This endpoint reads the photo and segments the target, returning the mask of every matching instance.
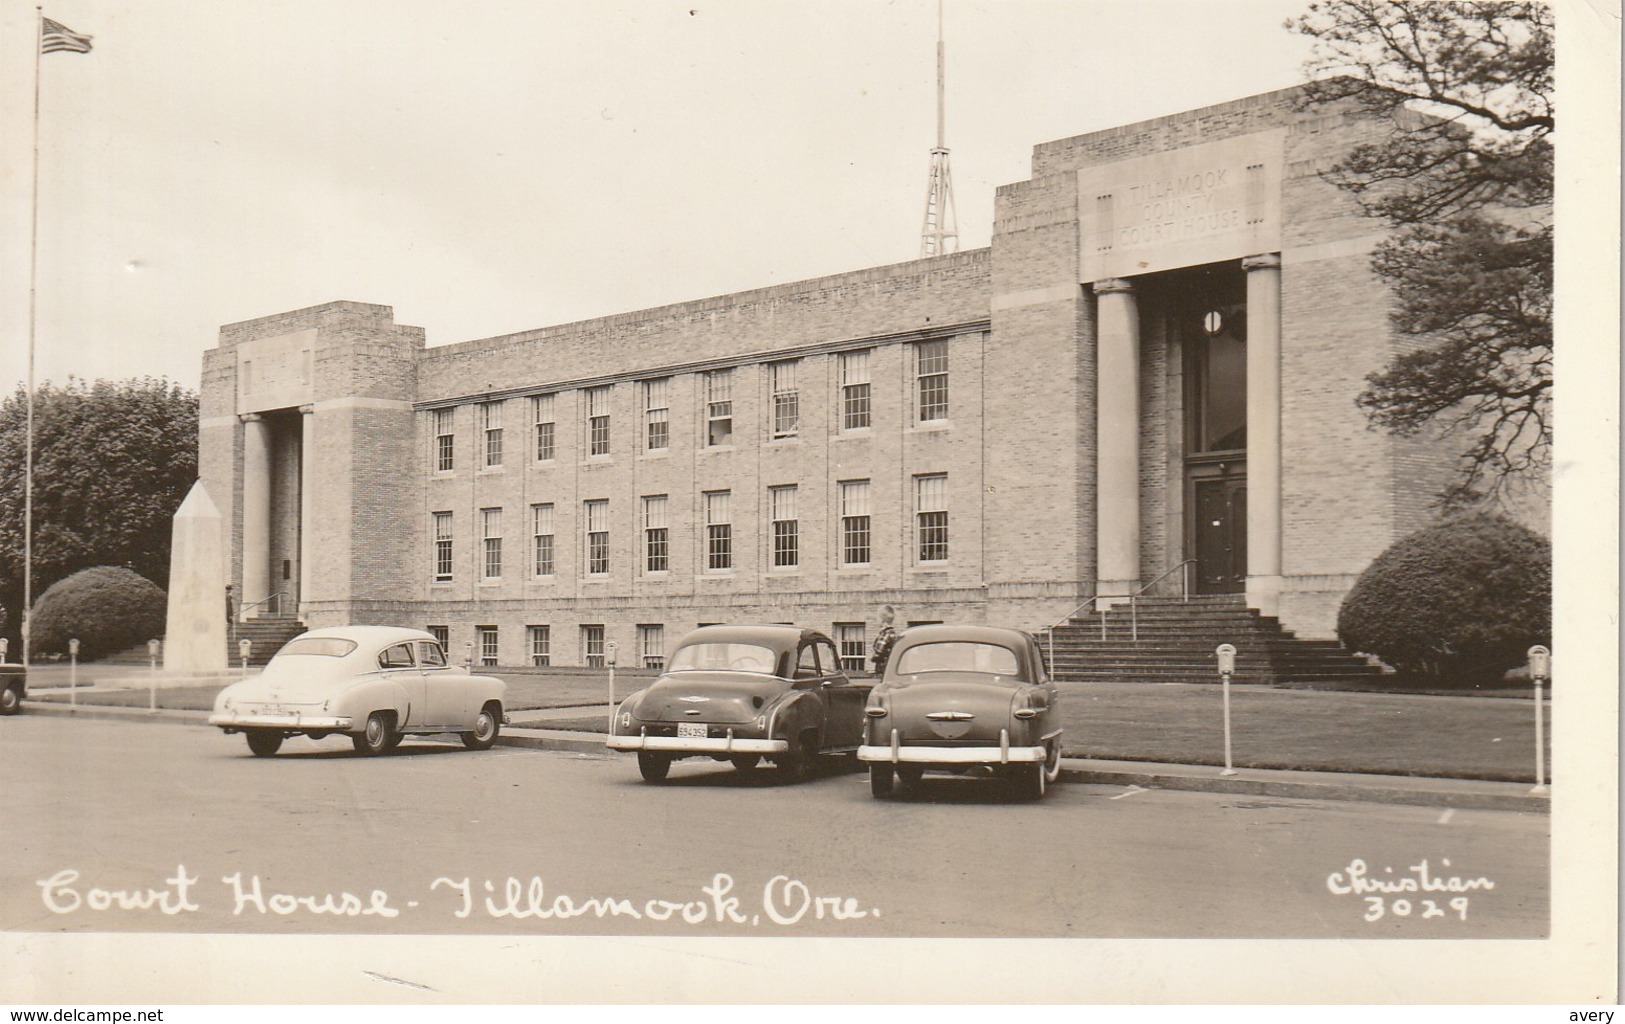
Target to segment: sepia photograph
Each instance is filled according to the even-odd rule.
[[[1619,987],[1619,6],[1616,0],[557,0],[303,0],[216,5],[198,0],[9,0],[0,10],[0,713],[0,1004],[55,1013],[62,1007],[1019,1004],[1616,1005]]]

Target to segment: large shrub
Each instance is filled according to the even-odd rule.
[[[163,636],[166,626],[166,595],[158,586],[127,568],[104,566],[82,570],[49,587],[36,602],[31,627],[30,648],[35,654],[67,653],[69,638],[80,639],[79,660],[93,660]]]
[[[1477,513],[1456,517],[1397,541],[1362,573],[1340,608],[1337,631],[1345,646],[1377,656],[1402,674],[1424,683],[1478,685],[1494,682],[1510,669],[1523,664],[1529,646],[1550,643],[1552,604],[1552,554],[1549,540],[1499,515]]]

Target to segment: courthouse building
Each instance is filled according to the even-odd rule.
[[[612,640],[624,665],[654,665],[687,629],[709,622],[791,621],[829,630],[856,666],[887,604],[905,622],[966,620],[1040,630],[1077,609],[1109,605],[1150,584],[1232,594],[1304,637],[1328,637],[1352,581],[1386,545],[1431,521],[1430,505],[1452,466],[1448,447],[1371,430],[1354,397],[1400,348],[1368,256],[1384,231],[1321,173],[1383,125],[1337,113],[1306,113],[1287,90],[1035,146],[1030,178],[1000,187],[988,247],[498,337],[427,347],[423,329],[394,323],[390,307],[343,301],[227,325],[204,361],[201,422],[201,477],[228,524],[230,573],[246,606],[294,611],[307,626],[368,622],[430,627],[486,664],[596,665]]]

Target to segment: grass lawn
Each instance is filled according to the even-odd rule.
[[[1286,689],[1236,685],[1231,692],[1232,761],[1237,766],[1533,782],[1534,774],[1533,703],[1525,696],[1453,696]],[[1061,683],[1065,749],[1070,757],[1223,765],[1222,691],[1218,685]],[[602,672],[501,671],[509,683],[509,711],[516,724],[534,727],[604,732],[604,717],[548,714],[549,710],[608,704],[608,677]],[[132,689],[83,691],[76,695],[77,704],[148,707],[149,691],[137,685],[140,673],[88,673],[80,669],[80,684],[131,685]],[[219,686],[161,688],[156,695],[160,709],[210,710]],[[67,670],[54,666],[31,670],[30,690],[67,684]],[[615,695],[618,700],[648,683],[649,673],[617,674]],[[31,694],[30,700],[67,703],[67,693]],[[1549,701],[1546,764],[1550,764]]]

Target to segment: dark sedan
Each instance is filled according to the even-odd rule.
[[[896,778],[911,785],[928,769],[962,774],[981,765],[1016,784],[1025,796],[1038,799],[1059,774],[1061,724],[1057,707],[1057,689],[1047,676],[1039,644],[1029,634],[1015,629],[964,625],[935,625],[910,628],[899,637],[881,683],[873,688],[867,707],[867,737],[857,756],[869,765],[872,794],[879,798],[891,795]]]
[[[627,698],[615,712],[607,744],[610,749],[637,752],[641,776],[650,783],[664,780],[674,759],[699,756],[729,762],[741,770],[753,768],[765,757],[790,779],[806,778],[820,753],[852,751],[861,743],[865,701],[871,687],[851,682],[842,670],[834,643],[820,632],[794,625],[704,626],[683,637],[661,676],[651,685]]]

